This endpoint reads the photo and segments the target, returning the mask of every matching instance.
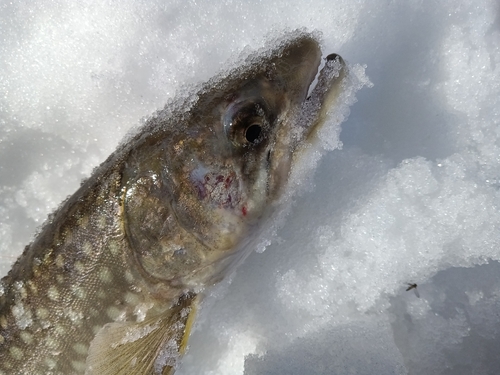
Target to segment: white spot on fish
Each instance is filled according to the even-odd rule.
[[[82,343],[77,343],[73,345],[73,350],[77,353],[81,355],[87,355],[88,350],[88,346]]]
[[[86,298],[87,294],[84,288],[81,287],[77,285],[71,285],[70,288],[74,296],[79,299],[82,300]]]
[[[113,320],[116,321],[124,320],[125,316],[125,311],[122,310],[114,306],[110,306],[106,311],[108,317]]]
[[[86,367],[85,362],[79,361],[72,361],[71,364],[72,366],[75,370],[83,373],[84,372]]]
[[[58,336],[62,336],[66,333],[66,329],[64,325],[63,324],[59,324],[55,326],[55,331]]]
[[[96,294],[99,299],[107,299],[107,295],[102,289],[98,291],[97,294]]]
[[[27,292],[25,288],[23,283],[19,281],[16,281],[14,284],[17,294],[16,297],[20,298],[21,299],[25,299],[27,296]]]
[[[23,352],[22,349],[16,346],[12,346],[9,350],[11,357],[15,359],[16,360],[21,360],[23,356]]]
[[[77,261],[74,263],[74,267],[77,272],[81,274],[85,272],[85,267],[83,263],[79,261]]]
[[[128,292],[125,295],[125,300],[128,304],[132,305],[136,305],[139,303],[140,299],[138,295],[134,293]]]
[[[102,282],[107,283],[108,283],[112,282],[112,278],[113,279],[111,271],[107,267],[103,267],[100,272],[99,276]]]
[[[118,255],[119,251],[120,251],[120,247],[119,243],[115,241],[111,241],[108,246],[109,250],[110,251],[112,255]]]
[[[89,220],[89,219],[88,215],[83,215],[85,216],[80,217],[78,221],[78,226],[81,228],[85,229],[87,227]]]
[[[58,301],[59,299],[59,292],[55,286],[50,286],[47,292],[47,295],[50,300],[54,301]]]
[[[45,343],[48,348],[54,350],[58,348],[58,344],[59,342],[57,338],[55,338],[51,335],[46,338]],[[64,332],[63,329],[62,332]],[[57,331],[57,326],[56,329]]]
[[[21,331],[20,334],[20,336],[24,343],[28,344],[28,345],[32,343],[33,341],[33,335],[30,333],[26,331]]]
[[[125,271],[124,275],[127,282],[132,284],[135,281],[133,276],[131,272],[127,271]]]
[[[14,317],[17,325],[20,329],[24,329],[28,327],[33,323],[32,318],[32,314],[31,310],[27,309],[25,309],[24,305],[21,303],[17,303],[17,304],[13,306],[11,310],[12,314]]]
[[[40,266],[42,262],[43,261],[38,258],[34,258],[33,263],[32,271],[35,278],[40,276]]]
[[[57,363],[54,359],[50,358],[45,358],[45,363],[48,368],[49,369],[51,370],[55,368],[57,364]]]
[[[58,254],[55,259],[55,263],[58,268],[62,268],[64,265],[64,259],[62,255],[63,254]]]
[[[72,242],[73,238],[73,231],[70,229],[68,229],[64,231],[63,236],[64,237],[64,241],[66,244],[70,244]]]
[[[107,226],[106,218],[104,214],[97,219],[97,224],[100,230],[105,230]]]
[[[49,315],[49,311],[47,309],[43,308],[38,308],[36,311],[36,316],[41,319],[47,319]]]
[[[66,315],[70,320],[70,321],[78,326],[81,326],[83,317],[83,313],[81,312],[77,312],[71,309],[69,309]]]
[[[34,282],[30,281],[28,281],[28,285],[30,290],[33,294],[33,295],[37,295],[38,294],[38,290],[37,286]]]
[[[93,248],[90,242],[86,241],[85,241],[82,246],[83,253],[88,256],[91,257]]]
[[[97,309],[93,308],[89,308],[88,312],[88,316],[89,314],[90,316],[95,318],[95,317],[99,316],[99,311]]]

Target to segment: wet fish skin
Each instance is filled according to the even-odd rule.
[[[162,353],[168,341],[181,353],[189,330],[189,317],[198,292],[221,279],[248,254],[248,244],[274,209],[286,182],[297,150],[323,119],[309,120],[299,135],[295,130],[309,86],[316,74],[321,54],[317,41],[311,35],[299,33],[266,56],[221,78],[209,81],[198,93],[198,100],[187,109],[159,114],[148,121],[142,131],[111,155],[81,187],[52,216],[0,284],[0,374],[132,374],[173,373],[178,355]],[[337,77],[329,80],[332,93],[340,87],[345,64],[338,58]],[[152,344],[146,347],[143,362],[137,359],[147,339]],[[126,338],[126,333],[143,332],[134,338]],[[317,100],[320,108],[327,95]]]

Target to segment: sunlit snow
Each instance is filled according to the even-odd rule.
[[[257,249],[269,244],[264,252],[253,252],[236,273],[216,287],[204,302],[190,341],[190,349],[176,374],[281,375],[292,374],[493,374],[500,370],[500,192],[500,5],[496,0],[428,1],[367,1],[339,0],[255,2],[239,1],[88,1],[84,2],[52,1],[10,2],[0,1],[0,275],[4,275],[44,220],[115,147],[130,130],[174,96],[203,81],[287,30],[302,28],[321,33],[324,54],[336,52],[367,75],[371,83],[343,102],[351,105],[349,117],[342,123],[339,144],[335,126],[326,127],[317,151],[305,161],[304,168],[317,165],[297,186],[293,205],[276,234],[259,239]],[[331,126],[348,113],[332,113]],[[420,298],[405,288],[416,282]]]

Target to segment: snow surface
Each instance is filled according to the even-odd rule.
[[[499,207],[500,169],[500,8],[496,0],[430,1],[279,0],[275,2],[219,1],[86,1],[78,2],[50,1],[14,2],[0,1],[0,274],[5,274],[44,219],[114,149],[125,133],[188,85],[202,82],[226,66],[228,60],[264,45],[267,35],[277,36],[283,31],[303,27],[323,33],[323,53],[339,52],[348,62],[363,64],[374,88],[362,88],[341,133],[342,149],[326,153],[276,236],[262,240],[273,243],[262,253],[253,252],[237,272],[206,299],[179,374],[255,375],[286,374],[491,374],[500,372],[500,216]],[[420,298],[406,288],[408,283],[417,283]]]

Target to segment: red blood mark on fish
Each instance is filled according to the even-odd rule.
[[[216,206],[226,208],[235,208],[238,204],[241,198],[241,194],[239,190],[239,184],[234,171],[229,169],[222,171],[226,173],[215,173],[202,167],[200,167],[191,172],[191,180],[199,198],[203,200],[209,200]]]

